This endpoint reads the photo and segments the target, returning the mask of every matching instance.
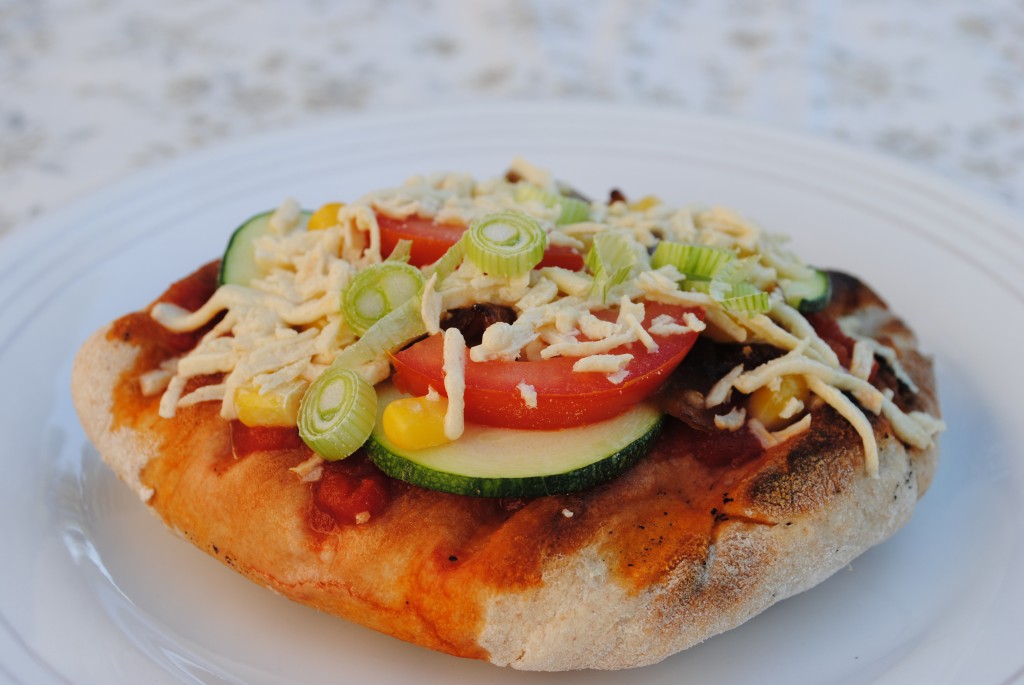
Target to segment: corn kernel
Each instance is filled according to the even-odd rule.
[[[779,381],[778,388],[774,389],[770,386],[764,386],[753,392],[748,399],[748,412],[751,417],[759,420],[767,429],[772,431],[781,429],[800,416],[809,396],[809,390],[802,376],[783,376]]]
[[[434,400],[423,397],[409,397],[393,401],[385,407],[382,418],[382,428],[387,438],[398,447],[403,449],[414,450],[437,446],[450,442],[444,432],[444,420],[447,409],[447,399],[442,397]]]
[[[308,222],[308,230],[321,230],[335,226],[338,222],[337,212],[345,205],[335,202],[325,204],[313,213]]]
[[[661,204],[661,200],[657,196],[647,195],[636,201],[628,204],[629,210],[636,211],[645,211],[653,207]]]
[[[308,384],[304,381],[295,380],[266,393],[261,393],[259,388],[253,385],[242,386],[236,390],[234,399],[239,420],[247,426],[293,426],[297,424],[300,403]]]

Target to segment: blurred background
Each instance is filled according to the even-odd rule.
[[[950,179],[1018,212],[1024,212],[1024,0],[387,0],[335,2],[324,0],[180,0],[0,0],[0,236],[21,229],[34,217],[64,205],[104,185],[194,150],[280,128],[356,114],[500,101],[629,103],[719,116],[832,139],[892,157]]]

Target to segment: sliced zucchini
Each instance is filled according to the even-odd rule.
[[[811,313],[820,311],[826,307],[831,297],[831,281],[827,272],[819,269],[809,268],[809,273],[807,277],[799,279],[787,279],[780,282],[787,303],[803,313]]]
[[[270,219],[275,211],[269,211],[254,216],[247,220],[233,232],[221,261],[219,276],[219,285],[230,284],[247,285],[254,279],[265,275],[265,271],[258,266],[255,257],[255,243],[258,238],[270,233]],[[303,211],[300,226],[305,227],[308,223],[311,212]]]
[[[393,444],[382,431],[381,415],[385,406],[402,395],[390,385],[378,386],[378,421],[365,447],[373,462],[388,475],[425,488],[456,494],[489,497],[533,497],[578,491],[615,477],[650,451],[660,431],[662,414],[653,404],[643,403],[616,417],[599,423],[553,431],[519,430],[468,424],[461,438],[445,445],[419,450],[404,450]]]

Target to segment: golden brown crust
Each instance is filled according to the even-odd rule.
[[[138,393],[138,376],[187,344],[155,329],[146,314],[134,314],[93,336],[79,355],[73,378],[75,401],[88,434],[110,465],[173,529],[251,579],[296,600],[429,648],[525,669],[623,668],[652,663],[742,622],[779,600],[816,584],[904,525],[935,471],[937,451],[908,449],[895,438],[884,418],[872,418],[880,449],[880,478],[866,476],[860,439],[850,426],[827,407],[815,409],[811,431],[746,461],[724,461],[703,453],[693,429],[673,423],[653,453],[620,478],[586,492],[513,503],[454,496],[396,484],[385,511],[364,525],[333,525],[317,507],[313,487],[287,470],[309,456],[299,448],[232,456],[230,427],[211,404],[183,408],[172,421],[155,417],[159,399]],[[912,334],[872,292],[852,279],[839,276],[831,315],[856,315],[898,350],[901,360],[921,388],[917,396],[898,391],[896,400],[930,411],[938,410],[930,362],[917,352]]]

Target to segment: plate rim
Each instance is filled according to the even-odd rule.
[[[205,164],[243,152],[253,146],[273,146],[296,136],[306,137],[310,135],[310,125],[244,137],[197,153],[191,153],[110,184],[96,193],[72,202],[54,212],[49,212],[23,226],[16,227],[13,233],[0,237],[0,253],[12,254],[30,248],[49,237],[77,213],[87,211],[135,188],[146,187],[166,177],[181,173],[194,165]],[[1021,218],[982,195],[978,196],[940,176],[928,176],[928,172],[894,159],[867,152],[830,139],[765,128],[749,122],[724,120],[708,115],[695,115],[671,110],[632,105],[606,105],[599,108],[613,113],[667,117],[674,121],[692,120],[705,127],[729,128],[767,137],[784,147],[794,140],[813,148],[826,147],[831,154],[861,158],[868,165],[882,165],[895,169],[899,175],[916,179],[923,177],[922,183],[962,199],[994,217],[1004,216],[997,223],[1008,231],[1010,227],[1021,222]],[[594,105],[584,104],[552,105],[540,103],[527,103],[524,111],[562,111],[564,116],[594,109]],[[331,130],[338,127],[349,128],[352,121],[331,119],[319,123],[314,130]],[[439,107],[432,115],[443,116],[455,111],[465,117],[467,107]],[[372,120],[375,126],[386,125],[379,116],[364,114],[358,118],[364,123]],[[477,113],[496,110],[496,105],[486,104],[469,108]],[[397,121],[408,120],[408,115],[391,114],[390,119]],[[7,286],[0,277],[0,295]],[[509,110],[506,104],[499,107],[503,111]],[[18,239],[19,233],[30,237]],[[0,615],[5,624],[6,616]]]

